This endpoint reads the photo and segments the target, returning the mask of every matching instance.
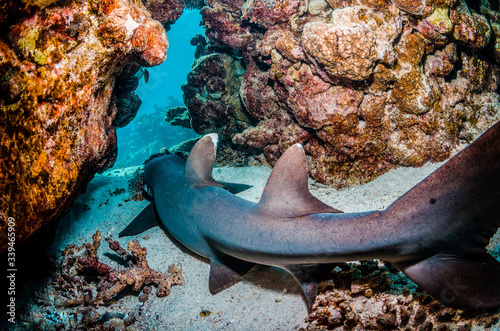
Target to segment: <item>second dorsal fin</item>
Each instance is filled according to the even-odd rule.
[[[296,144],[288,149],[281,157],[276,164],[268,180],[263,193],[257,206],[262,212],[275,214],[277,217],[284,218],[298,217],[316,213],[339,213],[340,211],[327,205],[312,195],[308,188],[308,171],[307,160],[302,145]]]

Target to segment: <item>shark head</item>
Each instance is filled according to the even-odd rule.
[[[144,181],[143,189],[153,198],[155,184],[168,178],[173,176],[175,172],[176,173],[184,171],[184,165],[185,161],[179,156],[172,154],[157,157],[149,161],[145,164],[143,177]],[[168,164],[170,166],[164,166]]]

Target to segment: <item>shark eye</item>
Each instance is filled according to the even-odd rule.
[[[153,197],[153,193],[151,189],[145,184],[144,184],[143,188],[146,193],[150,196]]]

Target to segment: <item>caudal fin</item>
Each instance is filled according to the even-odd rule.
[[[441,251],[452,251],[461,256],[471,256],[484,253],[485,247],[500,226],[500,121],[470,145],[452,158],[437,170],[392,204],[384,213],[387,217],[400,218],[410,214],[414,220],[411,224],[415,229],[414,233],[421,233],[421,229],[425,229],[426,233],[425,237],[418,238],[421,246],[429,243],[429,250],[437,254]]]
[[[394,264],[427,292],[450,306],[482,309],[500,307],[500,263],[487,253],[485,247],[500,225],[500,122],[492,127],[469,146],[451,159],[395,202],[385,212],[385,216],[399,218],[412,215],[413,220],[408,232],[414,231],[421,237],[415,239],[421,247],[426,248],[431,256],[422,260]],[[425,229],[426,235],[421,236],[421,229]]]
[[[461,256],[455,253],[443,252],[422,261],[406,263],[394,264],[426,292],[447,305],[458,308],[481,309],[487,309],[498,308],[500,305],[500,262],[487,253],[477,254],[466,256]]]

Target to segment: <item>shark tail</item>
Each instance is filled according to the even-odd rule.
[[[424,211],[419,217],[423,218],[423,223],[415,226],[430,227],[436,236],[430,241],[429,254],[425,258],[396,263],[395,265],[424,290],[447,305],[460,308],[483,309],[496,308],[500,306],[500,263],[486,251],[486,246],[500,225],[500,123],[497,123],[472,144],[454,157],[402,197],[387,209],[387,214],[396,217],[407,214],[407,210]],[[307,161],[300,145],[294,145],[285,152],[276,165],[268,181],[258,206],[264,213],[278,212],[278,217],[287,218],[322,212],[333,213],[339,211],[325,205],[310,194],[307,184]],[[319,266],[281,266],[294,276],[300,284],[310,312],[317,292],[316,274]]]
[[[443,252],[419,262],[399,263],[394,265],[403,272],[426,292],[447,305],[457,308],[480,309],[491,309],[500,307],[500,263],[493,257],[487,253],[477,254],[469,256],[462,256],[458,255],[454,252]]]
[[[484,309],[500,307],[500,262],[488,253],[486,248],[491,238],[500,226],[500,122],[498,122],[469,146],[452,158],[432,174],[404,195],[386,210],[386,214],[396,217],[406,210],[419,210],[425,212],[418,217],[426,220],[416,226],[431,228],[430,236],[436,236],[433,240],[440,240],[439,249],[432,252],[429,257],[421,260],[402,262],[394,264],[425,291],[448,305],[461,308]]]

